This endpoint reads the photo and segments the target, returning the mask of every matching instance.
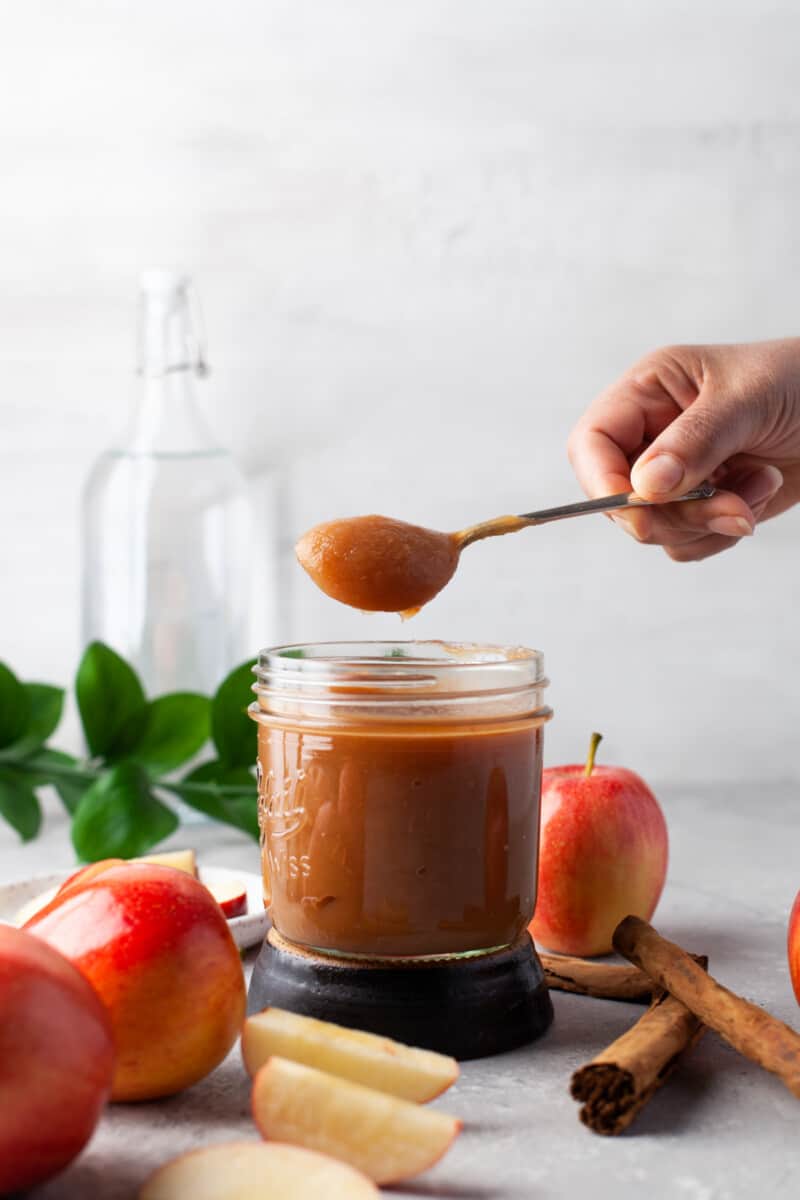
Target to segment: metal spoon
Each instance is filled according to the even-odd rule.
[[[519,529],[592,513],[601,513],[630,508],[651,506],[664,502],[645,500],[632,492],[612,495],[513,516],[503,516],[479,523],[454,534],[460,549],[474,542],[489,537],[502,535]],[[705,483],[667,503],[674,503],[711,498],[715,493],[715,487]]]
[[[410,615],[433,598],[449,581],[457,568],[461,550],[472,542],[575,516],[652,505],[634,493],[624,493],[528,513],[498,517],[455,532],[444,532],[417,526],[375,514],[326,522],[311,529],[299,539],[296,547],[297,559],[320,589],[336,600],[365,611],[387,611]],[[671,502],[705,499],[715,495],[713,486],[704,484]]]

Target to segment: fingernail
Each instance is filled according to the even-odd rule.
[[[779,469],[773,466],[765,466],[746,479],[739,489],[739,493],[748,505],[752,507],[772,498],[783,484],[783,474]]]
[[[676,489],[684,476],[684,466],[670,453],[659,453],[643,464],[634,466],[632,476],[632,484],[639,493],[658,494],[666,494]]]
[[[749,521],[742,517],[723,517],[710,520],[707,527],[711,532],[730,537],[740,537],[753,535],[754,530]]]

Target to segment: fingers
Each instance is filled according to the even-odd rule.
[[[714,348],[676,347],[651,354],[592,403],[569,437],[568,455],[581,485],[591,498],[632,490],[654,503],[652,507],[625,510],[610,517],[640,542],[661,545],[677,561],[695,561],[721,551],[753,532],[757,520],[780,510],[781,471],[753,458],[751,447],[758,445],[759,406],[749,403],[741,391],[734,393],[721,380],[719,357]],[[668,503],[709,478],[719,490],[707,501]]]
[[[592,402],[571,433],[568,443],[568,455],[579,480],[590,497],[611,494],[623,479],[630,491],[630,466],[655,439],[662,435],[698,395],[703,379],[702,356],[694,347],[665,348],[648,355]]]
[[[687,501],[643,510],[648,516],[648,527],[644,533],[637,527],[629,528],[629,519],[636,510],[628,510],[617,519],[637,540],[646,544],[669,546],[681,546],[712,534],[735,538],[752,535],[755,524],[755,517],[747,503],[737,494],[727,491],[719,491],[709,500]]]
[[[719,492],[708,501],[688,502],[651,510],[658,515],[645,541],[651,544],[661,544],[672,561],[688,563],[700,561],[732,547],[737,541],[753,532],[755,523],[765,514],[783,483],[782,473],[771,465],[757,468],[728,481],[729,491]],[[670,520],[660,514],[671,514],[675,519]]]
[[[699,562],[730,548],[736,544],[738,539],[716,535],[709,535],[700,538],[693,542],[677,546],[668,545],[664,547],[666,553],[673,561],[683,563]]]
[[[778,468],[771,465],[765,465],[733,479],[726,481],[726,487],[737,494],[749,507],[756,517],[760,517],[779,492],[784,482],[783,474]]]
[[[630,463],[644,444],[647,435],[648,411],[638,391],[623,382],[611,388],[593,403],[572,431],[567,444],[568,457],[579,481],[588,497],[595,498],[634,490],[630,478]],[[613,518],[633,536],[642,542],[650,535],[651,523],[648,511],[640,508]],[[664,424],[670,417],[665,415]]]
[[[573,429],[567,447],[569,459],[584,490],[590,498],[632,491],[630,464],[638,458],[644,448],[673,421],[696,393],[697,387],[681,367],[676,352],[665,350],[649,356],[603,393],[593,402]],[[637,509],[613,518],[634,536],[643,541],[649,537],[652,523],[649,510]]]
[[[645,423],[641,409],[624,396],[616,397],[612,391],[596,401],[574,428],[568,441],[568,456],[580,483],[589,497],[594,498],[631,490],[629,456],[643,443]]]
[[[704,384],[696,400],[662,432],[637,460],[632,469],[631,477],[634,488],[643,498],[660,501],[676,496],[699,485],[732,456],[748,448],[753,432],[755,406],[730,400],[713,393],[710,386]]]

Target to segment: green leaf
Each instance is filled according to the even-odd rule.
[[[82,797],[95,781],[94,772],[81,772],[77,760],[72,756],[62,751],[46,747],[42,747],[24,762],[25,774],[30,773],[33,787],[50,786],[54,788],[68,812],[74,813]]]
[[[53,786],[64,807],[70,815],[74,815],[83,797],[92,785],[93,781],[82,781],[78,779],[64,778],[53,782]]]
[[[62,768],[69,768],[71,773],[78,761],[72,756],[64,752],[39,746],[34,753],[13,764],[19,771],[25,775],[34,787],[49,785],[54,782],[54,775],[59,775]]]
[[[222,683],[213,698],[211,709],[211,726],[212,736],[220,760],[228,766],[253,766],[257,753],[256,726],[246,713],[252,697],[251,689],[253,680],[251,663],[245,663],[233,670]]]
[[[169,772],[193,757],[210,737],[210,702],[208,698],[196,693],[184,692],[162,696],[147,705],[144,727],[138,741],[129,754],[129,758],[141,764],[154,776]]]
[[[203,764],[192,771],[180,782],[169,785],[170,790],[181,797],[185,803],[217,820],[241,829],[258,841],[259,835],[257,808],[257,786],[255,777],[248,768],[243,766],[231,767],[217,759]],[[239,788],[239,795],[226,794],[221,788]],[[205,784],[202,790],[190,785]]]
[[[33,683],[21,684],[27,696],[29,716],[23,734],[6,749],[7,753],[0,751],[0,758],[13,756],[17,758],[28,756],[42,746],[55,730],[60,722],[64,704],[64,689],[45,684]]]
[[[27,683],[23,685],[27,693],[30,707],[30,717],[25,733],[25,737],[35,737],[39,745],[43,743],[56,731],[62,716],[65,692],[63,688],[41,683]]]
[[[75,686],[78,706],[86,740],[92,755],[112,760],[122,757],[131,750],[141,736],[145,715],[145,698],[141,683],[132,667],[109,647],[99,642],[93,642],[87,647],[78,669]]]
[[[5,747],[18,740],[26,730],[30,717],[30,703],[28,695],[24,687],[9,668],[0,661],[0,747]]]
[[[79,858],[85,861],[95,861],[107,857],[134,857],[142,854],[173,832],[179,823],[175,813],[152,795],[147,774],[138,764],[124,763],[113,767],[90,787],[81,799],[73,818],[72,841]]]
[[[37,835],[41,824],[42,816],[40,805],[32,784],[26,777],[8,768],[3,768],[0,772],[0,814],[17,832],[25,843]]]
[[[74,757],[62,751],[45,747],[40,747],[29,756],[15,763],[16,771],[34,788],[53,786],[65,807],[70,813],[74,812],[81,798],[96,779],[96,773],[88,770],[83,771]]]

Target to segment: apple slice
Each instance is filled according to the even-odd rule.
[[[253,1086],[252,1100],[255,1123],[264,1138],[299,1145],[343,1160],[380,1184],[393,1183],[416,1175],[432,1166],[446,1152],[461,1129],[460,1120],[298,1063],[273,1055],[256,1074]]]
[[[130,859],[111,858],[91,863],[81,868],[70,876],[61,886],[62,891],[79,881],[83,884],[95,875],[114,866],[124,865],[126,862],[141,863],[171,867],[197,877],[197,869],[195,851],[190,849],[185,849],[142,856]]]
[[[76,885],[83,886],[93,877],[113,867],[125,865],[126,860],[119,858],[110,858],[90,863],[71,874],[58,888],[58,894],[70,890]]]
[[[185,872],[196,878],[198,874],[195,851],[191,849],[184,849],[147,855],[130,861],[140,862],[172,867]]]
[[[293,1146],[252,1142],[232,1142],[220,1144],[186,1153],[172,1160],[149,1177],[139,1194],[139,1200],[281,1200],[372,1200],[377,1200],[380,1194],[371,1181],[352,1168],[329,1157]]]
[[[114,866],[123,865],[125,860],[114,858],[94,862],[80,868],[68,876],[61,884],[49,889],[25,903],[16,914],[14,919],[15,925],[22,926],[33,916],[45,907],[55,898],[79,883],[82,885],[94,876]]]
[[[277,1008],[270,1007],[246,1020],[241,1039],[243,1059],[248,1072],[252,1077],[270,1056],[274,1055],[310,1066],[416,1103],[424,1103],[439,1095],[452,1085],[460,1074],[456,1059],[433,1052],[411,1047],[375,1034],[351,1029]]]
[[[57,894],[59,890],[58,886],[51,888],[27,901],[23,904],[14,917],[14,924],[20,927],[34,915],[47,905]]]
[[[205,885],[220,906],[227,919],[245,915],[248,909],[247,892],[246,884],[241,879],[233,879],[228,881]]]

